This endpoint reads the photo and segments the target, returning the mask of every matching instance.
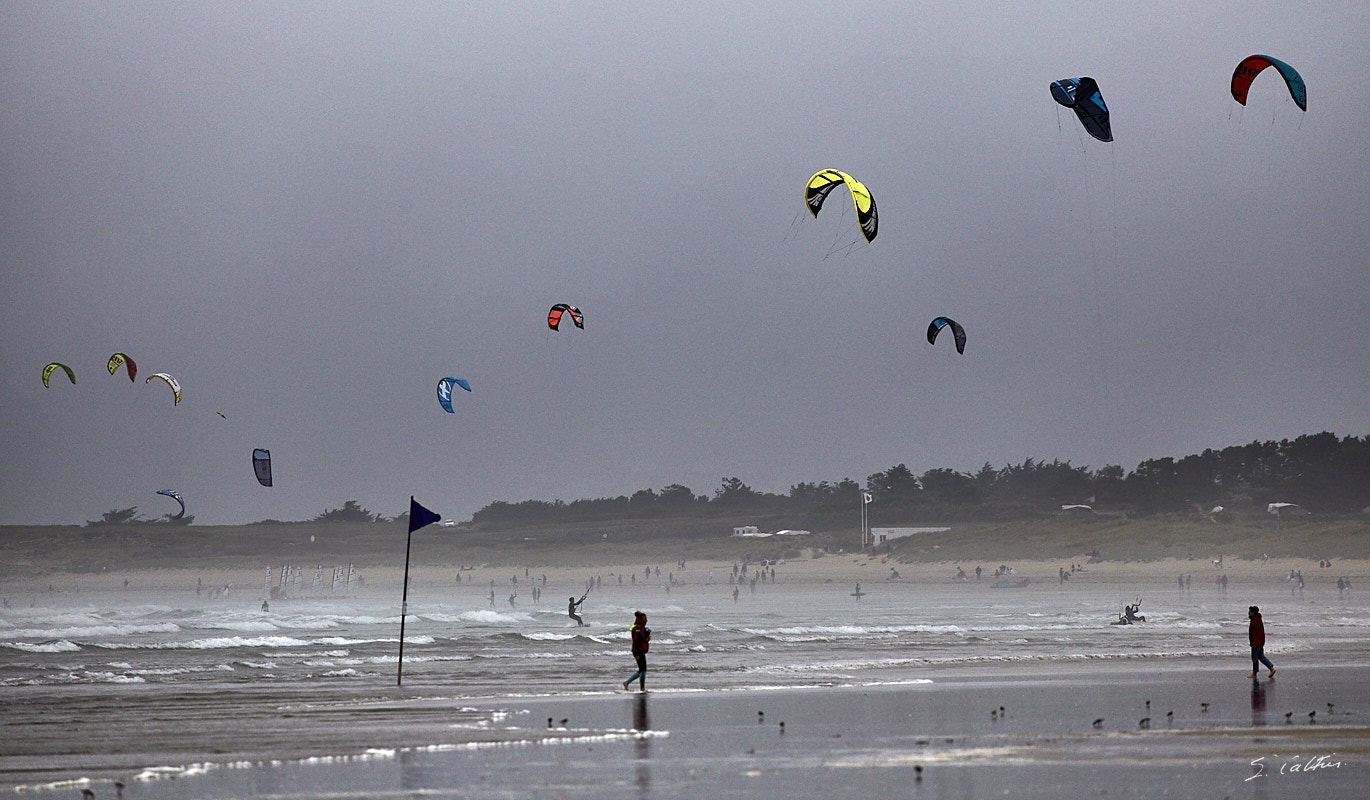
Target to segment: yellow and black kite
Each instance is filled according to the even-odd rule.
[[[875,202],[870,192],[861,182],[838,170],[826,169],[818,172],[811,177],[806,186],[805,203],[812,215],[816,218],[828,194],[839,184],[845,184],[851,192],[858,222],[867,242],[873,241],[878,231],[878,216]]]

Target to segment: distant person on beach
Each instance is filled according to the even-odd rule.
[[[642,692],[646,692],[645,685],[645,678],[647,670],[646,655],[649,649],[651,631],[646,627],[647,617],[643,611],[636,611],[634,623],[630,629],[631,647],[631,652],[637,664],[637,671],[622,683],[623,689],[628,690],[631,683],[635,680],[639,681],[639,687]]]
[[[1258,676],[1260,664],[1264,664],[1269,670],[1269,676],[1273,678],[1276,671],[1273,665],[1263,652],[1265,641],[1265,635],[1262,618],[1257,606],[1253,605],[1249,607],[1248,616],[1250,621],[1248,634],[1251,648],[1251,655],[1253,667],[1253,671],[1248,677],[1255,680]]]
[[[577,622],[579,626],[584,626],[583,619],[577,613],[578,608],[584,601],[588,594],[588,590],[586,595],[582,595],[579,601],[572,597],[568,598],[569,602],[568,607],[568,616]]]

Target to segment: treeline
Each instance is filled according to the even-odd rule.
[[[1370,507],[1370,437],[1342,437],[1325,432],[1289,440],[1258,442],[1183,457],[1147,460],[1130,472],[1112,464],[1095,470],[1067,462],[1029,459],[997,468],[988,463],[972,474],[939,467],[918,474],[902,463],[867,477],[863,484],[849,478],[835,482],[797,483],[784,495],[755,491],[737,477],[725,477],[709,497],[679,484],[608,498],[556,501],[493,502],[473,515],[473,523],[483,526],[550,524],[588,521],[600,518],[727,517],[738,520],[784,515],[792,527],[848,519],[859,510],[863,491],[871,495],[868,511],[872,525],[897,525],[916,520],[996,520],[1059,512],[1062,505],[1089,505],[1094,511],[1144,515],[1190,510],[1210,511],[1216,505],[1231,510],[1260,509],[1273,502],[1296,503],[1312,513],[1355,513]]]

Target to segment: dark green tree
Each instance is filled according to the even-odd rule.
[[[84,523],[88,527],[97,527],[136,524],[147,522],[137,517],[137,506],[121,509],[112,509],[102,514],[101,519]]]
[[[732,506],[742,505],[757,499],[757,493],[739,479],[735,477],[726,477],[722,479],[720,487],[715,491],[713,501],[721,505]]]
[[[891,501],[910,499],[916,496],[921,488],[917,479],[912,472],[905,464],[901,463],[883,472],[873,474],[867,478],[867,487],[882,500]]]
[[[381,520],[380,516],[363,507],[356,500],[347,500],[341,508],[328,510],[313,519],[317,522],[344,523],[373,523]]]

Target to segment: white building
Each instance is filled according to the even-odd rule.
[[[948,527],[872,527],[870,531],[872,544],[878,545],[894,540],[920,534],[945,532],[951,529]]]
[[[740,526],[733,528],[732,537],[764,538],[774,536],[810,535],[811,531],[803,530],[782,529],[773,533],[761,533],[756,526]]]
[[[1284,502],[1269,503],[1267,507],[1267,512],[1278,517],[1308,516],[1309,512],[1302,507],[1296,504]]]

